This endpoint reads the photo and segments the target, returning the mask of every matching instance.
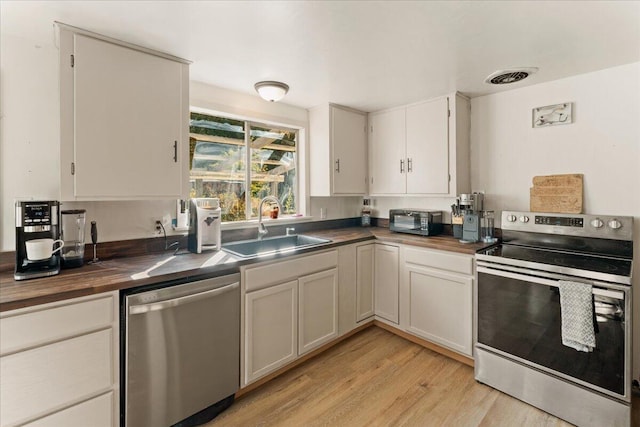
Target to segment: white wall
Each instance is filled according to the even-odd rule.
[[[59,196],[59,115],[58,80],[56,70],[58,62],[58,51],[53,45],[53,39],[37,42],[5,34],[0,37],[0,191],[1,198],[0,250],[13,250],[15,234],[14,203],[15,198],[29,197],[56,200]]]
[[[16,199],[60,199],[59,176],[59,134],[58,50],[54,44],[53,31],[49,31],[50,39],[32,40],[5,33],[0,37],[0,177],[0,251],[15,250],[15,236],[14,203]],[[98,202],[66,202],[62,208],[87,208],[87,221],[97,220],[100,241],[110,241],[154,236],[154,219],[175,216],[175,200],[159,200],[154,201]],[[257,97],[193,82],[190,86],[190,98],[193,106],[243,117],[306,128],[308,120],[307,110],[282,103],[269,103]],[[320,218],[319,207],[327,207],[328,219],[357,216],[360,198],[349,198],[342,200],[321,200],[316,203],[308,199],[300,201],[305,209]],[[302,176],[301,185],[306,186],[304,166],[299,172]],[[301,138],[307,137],[302,131]]]
[[[568,173],[584,173],[584,213],[634,216],[634,290],[636,294],[634,304],[634,378],[640,378],[640,271],[640,63],[636,63],[473,99],[471,103],[471,132],[472,188],[486,190],[488,196],[486,203],[488,209],[529,210],[529,190],[533,176]],[[573,101],[574,124],[532,129],[532,108]]]

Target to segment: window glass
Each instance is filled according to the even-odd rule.
[[[282,214],[296,214],[296,208],[296,132],[291,130],[253,125],[250,131],[251,161],[250,179],[251,191],[251,217],[257,217],[257,211],[260,200],[267,195],[272,195],[279,199],[283,210]]]
[[[191,188],[190,197],[216,197],[220,199],[223,221],[238,221],[257,217],[260,200],[269,195],[277,197],[283,206],[280,215],[297,214],[297,179],[296,175],[297,163],[297,131],[258,123],[251,123],[227,118],[192,112],[190,123],[190,159],[191,163],[190,178]],[[264,203],[265,211],[273,209],[271,203]],[[247,145],[250,151],[247,156]],[[247,161],[251,165],[247,169]]]

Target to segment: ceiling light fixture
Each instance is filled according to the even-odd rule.
[[[276,81],[261,81],[254,85],[255,89],[262,98],[268,101],[272,102],[276,102],[283,98],[289,90],[289,86],[284,83]]]

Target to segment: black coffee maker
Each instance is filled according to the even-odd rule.
[[[57,240],[60,236],[60,222],[59,209],[60,203],[56,201],[17,201],[15,221],[16,225],[16,263],[14,276],[15,280],[22,280],[55,275],[60,272],[60,251],[55,252],[50,258],[33,261],[28,259],[27,255],[26,242],[35,239],[50,239]]]

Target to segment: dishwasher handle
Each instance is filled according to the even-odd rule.
[[[238,281],[229,285],[202,292],[163,301],[154,302],[145,304],[135,305],[129,307],[129,314],[132,315],[141,314],[150,312],[163,310],[169,308],[174,307],[212,297],[223,294],[236,289],[240,286]]]

